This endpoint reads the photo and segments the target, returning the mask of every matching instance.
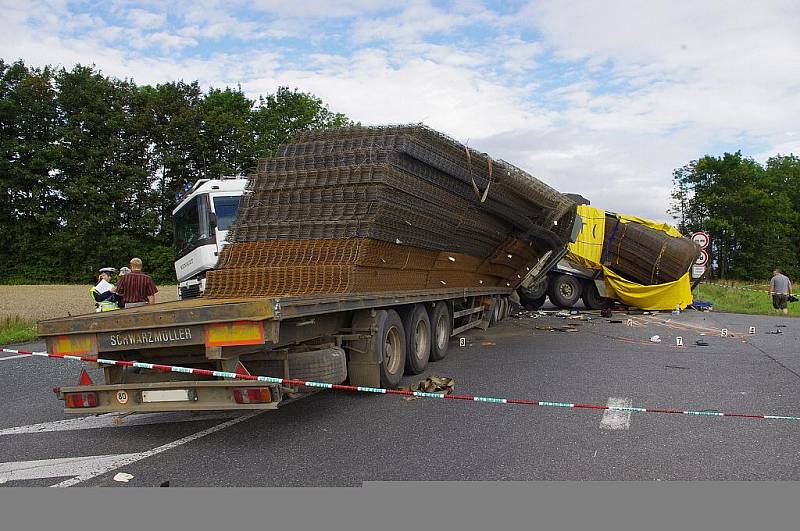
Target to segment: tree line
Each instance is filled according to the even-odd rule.
[[[88,282],[99,267],[125,265],[132,256],[140,256],[157,282],[175,282],[172,214],[178,194],[197,179],[246,174],[255,169],[258,158],[269,155],[298,131],[347,125],[352,122],[342,114],[333,112],[316,96],[282,87],[272,94],[252,100],[238,87],[202,89],[198,82],[177,81],[151,86],[106,76],[93,66],[76,65],[72,69],[28,66],[22,61],[10,63],[0,60],[0,277],[2,283],[59,282]]]
[[[778,267],[795,279],[800,271],[800,157],[793,155],[776,155],[762,164],[737,152],[717,157],[707,155],[673,171],[672,200],[670,211],[684,234],[701,230],[708,232],[711,237],[711,257],[714,275],[724,279],[762,279],[770,277],[773,268]]]

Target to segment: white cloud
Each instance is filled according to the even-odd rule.
[[[156,13],[141,9],[135,8],[128,11],[128,20],[132,23],[134,27],[144,30],[156,29],[161,27],[166,23],[167,17],[165,13]]]
[[[335,110],[364,123],[405,123],[422,121],[497,157],[515,163],[560,190],[581,193],[601,207],[665,220],[672,170],[722,145],[740,145],[762,161],[775,153],[799,153],[800,71],[796,66],[800,51],[800,7],[793,1],[758,2],[708,1],[704,2],[541,0],[513,12],[494,13],[478,0],[388,2],[384,1],[264,0],[180,0],[166,9],[160,2],[113,3],[106,14],[76,13],[68,2],[5,3],[0,46],[7,61],[20,57],[32,64],[96,64],[105,73],[146,83],[197,79],[205,86],[241,85],[253,97],[285,85],[314,93]],[[238,42],[237,48],[223,48],[230,39]]]

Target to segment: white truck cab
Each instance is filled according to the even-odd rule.
[[[226,243],[227,232],[236,215],[241,197],[245,192],[248,179],[243,177],[224,177],[220,179],[202,179],[197,181],[173,212],[176,256],[175,269],[178,282],[178,298],[182,299],[200,296],[204,290],[206,272],[216,265],[219,254]]]

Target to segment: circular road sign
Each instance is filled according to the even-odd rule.
[[[707,250],[703,249],[698,257],[695,262],[695,265],[702,266],[706,265],[708,263],[709,259],[709,255]]]
[[[707,249],[710,239],[709,233],[703,232],[696,232],[691,235],[691,240],[695,243],[699,245],[703,249]]]

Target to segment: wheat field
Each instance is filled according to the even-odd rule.
[[[89,285],[0,285],[0,319],[18,317],[25,320],[41,320],[90,313],[95,310],[89,298]],[[176,285],[157,286],[156,302],[166,302],[177,299]]]

